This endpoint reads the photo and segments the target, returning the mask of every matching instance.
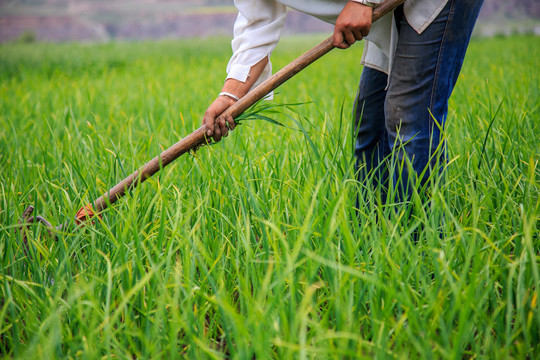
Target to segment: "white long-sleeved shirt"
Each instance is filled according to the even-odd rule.
[[[243,82],[247,79],[251,67],[264,58],[270,55],[278,43],[287,12],[287,7],[309,14],[327,22],[335,24],[337,18],[348,0],[235,0],[235,5],[239,12],[234,28],[234,38],[232,42],[233,54],[227,66],[227,78],[232,78]],[[362,64],[388,73],[392,66],[392,61],[398,36],[396,27],[392,14],[388,14],[372,25],[369,35],[365,38],[366,43],[361,61]],[[448,0],[407,0],[404,5],[404,11],[405,17],[409,24],[419,33],[423,32],[444,7]],[[267,79],[272,73],[270,60],[261,76],[254,86]],[[379,3],[383,0],[369,0],[370,3]]]

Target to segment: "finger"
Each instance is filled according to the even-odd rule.
[[[214,131],[213,132],[214,126],[214,117],[208,114],[205,114],[203,118],[203,123],[206,127],[207,128],[206,133],[206,135],[210,137],[213,135]]]
[[[215,142],[219,142],[221,140],[222,134],[220,129],[219,126],[216,126],[214,132],[213,139]]]
[[[338,48],[344,49],[348,47],[350,46],[345,42],[343,35],[343,34],[341,31],[335,30],[333,36],[333,45]]]
[[[230,131],[235,130],[236,124],[234,120],[230,114],[226,114],[228,115],[224,115],[224,117],[228,125]]]
[[[222,118],[224,117],[219,117],[217,121],[221,131],[222,137],[227,137],[229,129],[228,130],[227,122]]]
[[[206,135],[212,137],[214,133],[214,122],[212,121],[205,121],[204,124],[206,128]]]
[[[344,32],[345,40],[348,44],[349,46],[355,43],[356,42],[356,38],[354,33],[352,31],[348,30]]]
[[[354,36],[356,40],[357,41],[361,41],[363,38],[363,34],[361,29],[354,29],[353,32]]]
[[[370,26],[368,25],[365,26],[363,26],[359,28],[360,32],[362,36],[362,38],[366,37],[366,35],[367,37],[370,31]]]
[[[350,47],[351,45],[347,40],[344,33],[342,32],[341,34],[342,40],[341,44],[338,47],[342,49],[346,49]]]

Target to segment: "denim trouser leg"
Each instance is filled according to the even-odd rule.
[[[482,4],[482,0],[449,0],[445,7],[433,22],[420,35],[410,26],[404,16],[396,16],[399,32],[399,37],[393,67],[385,94],[386,75],[372,69],[364,69],[357,98],[356,113],[358,134],[356,144],[355,153],[360,164],[365,161],[366,171],[359,171],[360,179],[364,179],[366,173],[374,169],[381,162],[381,158],[387,155],[394,149],[398,165],[407,158],[412,164],[412,174],[405,163],[400,174],[395,172],[391,174],[394,185],[398,187],[401,200],[407,200],[410,195],[410,186],[416,184],[416,179],[420,176],[420,184],[424,185],[437,165],[445,161],[444,147],[441,141],[441,135],[448,109],[448,101],[458,77],[473,28]],[[381,181],[387,181],[383,174]],[[383,122],[385,129],[380,129]],[[436,171],[442,170],[440,165]],[[388,147],[381,151],[382,146]]]
[[[386,202],[386,191],[388,179],[388,170],[387,166],[383,164],[385,157],[389,155],[390,149],[388,142],[388,136],[385,125],[384,104],[386,96],[387,76],[385,73],[366,67],[364,67],[360,81],[354,112],[355,120],[355,130],[357,134],[355,148],[356,166],[359,178],[363,180],[371,179],[374,188],[381,184],[382,189],[381,196],[383,197],[382,201]]]

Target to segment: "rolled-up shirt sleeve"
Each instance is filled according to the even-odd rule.
[[[286,6],[274,0],[235,0],[235,5],[238,9],[239,13],[234,26],[234,38],[232,41],[232,46],[233,54],[227,66],[227,78],[230,78],[245,82],[248,78],[251,67],[266,57],[269,57],[271,53],[277,45],[286,16],[287,10]],[[270,60],[254,87],[268,78],[272,73]]]

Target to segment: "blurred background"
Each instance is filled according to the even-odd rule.
[[[231,36],[236,13],[232,0],[0,0],[0,42],[18,41],[23,42],[45,41],[56,42],[72,41],[103,42],[118,40],[171,39],[180,38],[222,36]],[[483,36],[506,35],[529,33],[540,35],[540,0],[486,0],[474,36]],[[329,32],[332,26],[309,16],[291,10],[287,19],[284,34],[292,33]]]

